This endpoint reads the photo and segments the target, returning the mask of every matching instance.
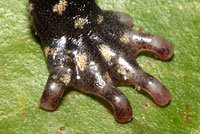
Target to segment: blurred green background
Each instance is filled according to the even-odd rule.
[[[156,105],[147,95],[142,92],[138,92],[134,87],[118,87],[129,99],[133,109],[134,114],[134,118],[130,123],[124,124],[120,124],[115,121],[109,105],[99,98],[81,93],[76,90],[71,90],[66,92],[58,109],[53,112],[48,112],[39,108],[39,101],[48,76],[48,72],[45,60],[40,44],[32,34],[29,22],[28,4],[28,0],[1,0],[0,3],[0,134],[95,134],[175,134],[200,134],[200,52],[200,0],[100,0],[96,1],[102,9],[120,11],[128,13],[134,18],[134,30],[142,29],[143,32],[150,33],[160,36],[170,41],[174,46],[175,50],[173,59],[167,62],[160,61],[148,55],[140,55],[137,60],[143,69],[157,78],[169,89],[173,97],[171,104],[163,108]]]

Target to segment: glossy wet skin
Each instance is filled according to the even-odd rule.
[[[99,96],[109,102],[113,107],[115,119],[122,123],[130,121],[132,117],[132,109],[128,100],[122,92],[118,90],[115,86],[126,85],[134,85],[147,92],[153,99],[155,103],[161,106],[168,104],[171,100],[171,95],[167,88],[155,78],[141,69],[136,61],[136,57],[140,51],[150,51],[154,53],[162,60],[168,60],[173,54],[173,46],[167,41],[161,38],[155,36],[134,31],[131,28],[133,24],[132,19],[129,15],[123,13],[107,11],[102,11],[96,4],[94,0],[29,0],[31,13],[32,24],[41,40],[49,69],[50,73],[46,86],[40,101],[40,106],[47,110],[55,110],[57,107],[64,91],[70,87],[73,87],[85,93],[91,94]]]

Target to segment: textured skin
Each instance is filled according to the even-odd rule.
[[[128,100],[122,92],[115,88],[115,86],[124,85],[134,85],[146,91],[153,99],[155,103],[161,106],[168,104],[171,100],[171,95],[167,88],[155,78],[141,69],[136,61],[136,57],[140,51],[150,51],[156,54],[158,58],[165,60],[169,59],[173,54],[173,46],[167,41],[161,38],[155,36],[133,31],[131,27],[133,26],[132,18],[128,15],[120,12],[102,11],[96,4],[94,0],[29,0],[30,5],[31,19],[32,25],[39,36],[42,42],[43,47],[50,73],[46,86],[40,101],[40,106],[47,110],[55,110],[57,107],[64,91],[69,87],[73,87],[80,90],[85,93],[96,95],[101,97],[110,103],[114,110],[114,116],[117,121],[122,123],[130,121],[132,118],[132,109]]]

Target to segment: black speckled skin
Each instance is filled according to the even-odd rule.
[[[163,106],[167,104],[171,101],[171,95],[167,88],[155,78],[141,69],[136,61],[136,57],[140,51],[150,51],[156,54],[158,58],[165,60],[169,59],[173,54],[173,46],[167,41],[161,38],[155,36],[134,31],[132,29],[133,22],[131,17],[125,13],[106,11],[102,11],[96,4],[94,0],[29,0],[32,24],[36,32],[39,36],[42,42],[43,47],[50,73],[46,86],[40,101],[40,106],[47,110],[55,110],[57,107],[64,91],[68,87],[73,87],[89,94],[100,96],[111,104],[114,110],[114,116],[117,121],[122,123],[130,121],[132,117],[132,109],[128,100],[122,92],[115,88],[115,86],[124,85],[134,85],[140,89],[142,89],[148,93],[158,105]]]

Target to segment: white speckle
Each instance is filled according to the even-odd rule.
[[[117,68],[117,72],[121,74],[122,75],[124,80],[126,80],[130,78],[135,71],[134,68],[133,69],[130,65],[124,58],[120,57],[118,61],[119,65],[118,70]]]
[[[63,48],[65,47],[66,43],[67,40],[65,36],[63,36],[59,39],[54,40],[56,41],[56,44],[58,44],[58,48],[64,49]]]
[[[119,103],[121,100],[119,96],[117,96],[115,97],[116,103]]]
[[[95,62],[91,61],[90,64],[91,66],[95,65]]]
[[[138,36],[139,35],[133,35],[132,38],[132,40],[137,41],[143,41],[149,43],[153,42],[152,41],[152,39]]]
[[[56,89],[57,85],[56,83],[51,83],[50,88],[50,90],[55,91],[57,90],[57,87]]]
[[[72,40],[73,44],[77,45],[77,46],[81,47],[81,46],[83,43],[83,37],[81,36],[80,35],[78,39],[74,39]]]
[[[90,65],[90,69],[91,73],[95,76],[96,84],[99,88],[101,88],[105,87],[106,84],[102,76],[99,71],[98,67],[94,61],[91,61],[89,65]]]
[[[160,90],[158,89],[162,89],[161,85],[155,81],[151,81],[151,79],[148,83],[148,85],[149,89],[150,89],[155,93],[160,93]]]
[[[76,78],[77,80],[80,79],[80,76],[78,67],[76,65],[76,73],[77,71]]]
[[[75,78],[80,79],[80,75],[76,75],[78,76]]]
[[[131,66],[124,58],[120,57],[119,58],[119,64],[123,65],[124,66],[129,70],[132,72],[136,72],[135,71]]]

